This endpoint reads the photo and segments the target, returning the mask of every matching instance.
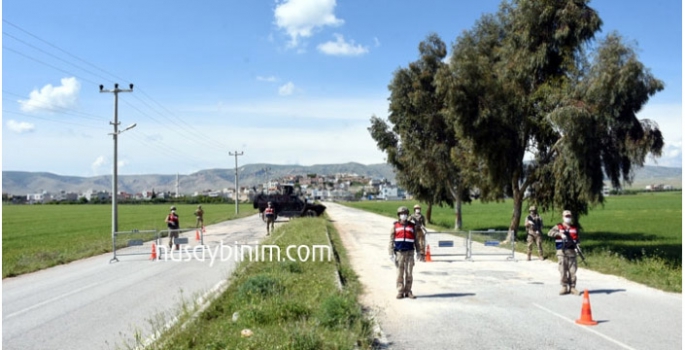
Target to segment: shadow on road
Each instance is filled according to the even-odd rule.
[[[417,299],[426,298],[452,298],[468,296],[475,296],[475,293],[437,293],[439,294],[420,295],[416,295]]]
[[[600,289],[596,290],[588,290],[588,293],[591,294],[602,294],[602,293],[606,294],[610,294],[618,292],[624,292],[627,290],[625,289]]]

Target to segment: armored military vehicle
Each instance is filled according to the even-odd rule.
[[[320,216],[326,209],[325,205],[311,203],[296,192],[294,186],[290,184],[280,185],[277,191],[269,193],[259,193],[253,197],[253,207],[259,210],[260,216],[265,220],[263,213],[269,201],[271,202],[275,212],[276,218],[280,216],[285,217],[297,217],[308,216],[313,217]]]

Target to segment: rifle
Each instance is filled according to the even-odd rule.
[[[581,258],[582,262],[586,265],[587,265],[587,263],[585,259],[585,257],[580,247],[581,246],[576,245],[575,248],[575,250]]]

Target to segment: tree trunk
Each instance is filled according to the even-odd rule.
[[[461,189],[459,185],[452,187],[448,183],[448,188],[452,195],[454,200],[455,218],[455,230],[462,230],[462,219],[461,206],[462,202],[461,193]]]
[[[513,193],[513,197],[514,207],[510,224],[509,229],[510,232],[512,237],[508,239],[513,239],[519,226],[520,220],[522,214],[523,196],[524,192],[520,189],[514,187]]]
[[[430,223],[431,222],[432,210],[432,203],[428,203],[426,213],[426,223]]]
[[[455,229],[457,230],[461,230],[462,228],[462,214],[461,210],[462,200],[460,191],[457,191],[457,194],[455,200]]]

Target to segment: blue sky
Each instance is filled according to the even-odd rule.
[[[112,166],[114,95],[99,92],[99,83],[111,90],[116,82],[124,89],[133,82],[134,92],[118,94],[120,130],[135,122],[138,126],[119,135],[119,174],[188,174],[202,169],[234,167],[229,151],[240,151],[239,164],[267,163],[312,165],[355,161],[366,165],[385,162],[367,130],[371,115],[387,117],[388,86],[393,72],[418,58],[418,43],[434,31],[450,46],[462,31],[470,29],[482,14],[496,12],[500,1],[405,0],[167,1],[4,0],[2,5],[2,170],[45,171],[63,175],[87,176],[111,174]],[[657,121],[667,142],[659,165],[682,166],[682,4],[678,1],[591,1],[604,23],[600,38],[614,30],[637,44],[640,59],[667,87],[651,99],[639,116]]]

